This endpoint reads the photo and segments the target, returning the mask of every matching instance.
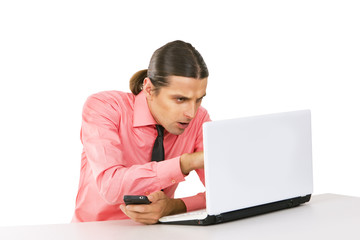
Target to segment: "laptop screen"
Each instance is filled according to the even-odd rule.
[[[207,208],[208,215],[213,215],[281,200],[311,194],[313,190],[312,165],[311,130],[310,110],[298,111],[219,121],[208,122],[203,125],[204,140],[205,173]]]

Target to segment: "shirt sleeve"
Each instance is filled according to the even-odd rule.
[[[121,112],[117,111],[114,104],[111,99],[107,99],[97,95],[91,95],[84,105],[82,117],[82,124],[81,137],[87,160],[89,164],[99,192],[103,199],[109,204],[118,204],[123,203],[123,195],[127,194],[146,195],[149,193],[161,190],[185,180],[179,165],[179,157],[160,162],[150,162],[143,164],[132,164],[132,160],[127,156],[124,155],[124,148],[126,144],[122,143],[119,136],[119,127],[121,116]]]
[[[181,198],[185,204],[188,212],[206,208],[206,199],[205,192],[203,192],[191,197]],[[194,152],[203,151],[203,131],[202,124],[206,122],[211,121],[210,117],[206,110],[202,108],[201,107],[202,115],[202,116],[199,122],[198,128],[198,132],[196,140],[195,148]],[[205,187],[205,183],[204,170],[202,169],[201,169],[196,170],[196,171],[199,177],[199,178]]]

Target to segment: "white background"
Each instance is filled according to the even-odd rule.
[[[154,50],[168,42],[179,39],[192,43],[202,54],[210,71],[208,90],[203,104],[208,110],[213,120],[303,109],[312,109],[314,177],[315,194],[327,192],[360,196],[359,158],[360,154],[360,93],[358,83],[360,79],[360,9],[358,1],[339,0],[335,1],[304,0],[300,1],[208,1],[197,0],[185,1],[56,1],[31,1],[5,0],[0,2],[0,194],[0,226],[59,223],[69,223],[72,217],[79,178],[81,146],[80,139],[81,114],[83,103],[90,94],[105,90],[117,90],[128,91],[128,81],[132,74],[146,67]],[[186,184],[182,184],[176,196],[190,195],[200,190],[199,183],[191,179]]]

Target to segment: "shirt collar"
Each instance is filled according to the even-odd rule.
[[[143,90],[137,95],[135,97],[134,110],[134,114],[133,127],[138,127],[152,125],[156,125],[157,123],[153,117],[148,106],[146,96]]]

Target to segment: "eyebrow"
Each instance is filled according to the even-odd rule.
[[[198,98],[197,100],[204,98],[206,96],[206,92],[202,97]]]
[[[175,94],[171,96],[174,98],[183,98],[187,100],[191,99],[191,98],[184,96],[180,94]],[[206,92],[202,97],[198,98],[197,99],[197,100],[200,99],[204,98],[206,96]]]

